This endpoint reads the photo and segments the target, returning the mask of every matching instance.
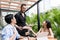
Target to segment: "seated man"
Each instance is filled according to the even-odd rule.
[[[20,35],[25,37],[30,36],[29,30],[30,32],[31,28],[31,27],[28,26],[27,28],[26,21],[26,13],[25,15],[26,8],[26,4],[22,4],[21,7],[21,9],[15,16],[17,23],[16,22],[17,26],[16,27],[18,32]]]
[[[5,16],[5,20],[8,24],[3,28],[2,33],[2,40],[14,40],[19,39],[20,40],[20,36],[17,31],[14,25],[16,24],[16,20],[13,14],[10,14]]]

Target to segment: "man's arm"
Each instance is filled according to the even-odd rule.
[[[16,25],[14,26],[20,30],[24,29],[23,28],[23,27]]]
[[[29,29],[27,30],[32,31],[33,34],[36,35],[37,35],[32,29],[31,27],[26,26],[22,28],[25,29]],[[28,31],[27,34],[29,34]]]
[[[19,29],[19,30],[26,29],[30,30],[31,28],[32,27],[24,26],[25,27],[15,25],[15,27]]]

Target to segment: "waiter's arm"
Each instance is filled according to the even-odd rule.
[[[23,28],[23,27],[16,25],[14,26],[20,30],[24,29]]]

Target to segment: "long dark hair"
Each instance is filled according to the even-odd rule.
[[[53,27],[51,27],[51,22],[48,20],[44,21],[48,24],[46,25],[48,29]]]

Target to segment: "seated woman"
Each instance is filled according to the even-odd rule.
[[[46,20],[47,21],[44,21],[42,25],[44,26],[39,30],[40,31],[36,34],[43,32],[48,32],[48,38],[54,38],[54,35],[51,28],[51,24],[50,21]]]

